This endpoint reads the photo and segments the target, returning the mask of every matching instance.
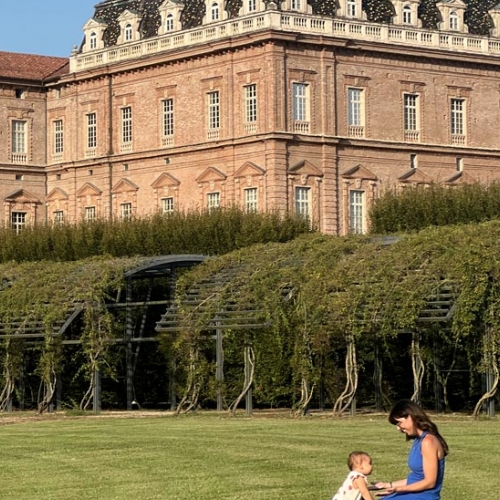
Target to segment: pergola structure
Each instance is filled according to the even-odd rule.
[[[203,255],[181,255],[161,256],[144,260],[140,266],[125,272],[126,289],[124,294],[119,291],[114,299],[109,301],[105,306],[111,311],[124,310],[126,319],[123,337],[113,339],[114,344],[124,344],[126,348],[126,406],[128,410],[132,410],[134,398],[133,382],[134,374],[134,359],[137,355],[142,342],[159,342],[155,332],[145,332],[146,318],[152,307],[168,307],[173,301],[176,280],[180,271],[187,269],[204,261],[207,257]],[[48,335],[54,339],[58,339],[63,346],[81,344],[81,338],[70,338],[67,334],[70,328],[74,326],[84,309],[83,304],[75,303],[68,308],[65,319],[54,323],[49,332],[42,318],[36,316],[25,318],[16,318],[6,322],[0,323],[0,340],[21,340],[29,345],[42,344]],[[96,413],[101,410],[101,379],[100,374],[96,372],[93,399],[93,408]],[[151,292],[157,281],[161,279],[161,299],[155,300],[152,296]],[[140,324],[134,327],[132,317],[134,311],[140,311],[142,316]],[[141,296],[134,294],[134,283],[141,282],[145,284],[141,289]],[[10,285],[5,281],[0,288],[0,292]],[[7,410],[12,410],[12,401],[10,401]],[[56,406],[60,399],[56,396]],[[61,390],[59,385],[57,393]]]

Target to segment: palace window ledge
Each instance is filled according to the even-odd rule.
[[[408,130],[404,132],[404,138],[405,142],[420,142],[420,135],[419,131],[408,131]]]
[[[16,164],[24,164],[28,163],[28,155],[24,153],[13,153],[11,157],[11,163]]]
[[[466,137],[465,135],[453,134],[451,136],[451,141],[452,145],[457,146],[465,146],[466,144]]]
[[[174,136],[172,135],[168,136],[163,136],[161,139],[161,143],[162,147],[173,147],[174,145]]]
[[[349,137],[358,138],[364,138],[365,136],[365,130],[364,126],[349,126],[348,129],[348,135]]]
[[[238,35],[270,28],[279,30],[323,35],[328,34],[343,38],[419,47],[426,47],[454,51],[500,55],[500,39],[472,35],[456,32],[430,31],[410,26],[400,26],[381,24],[345,19],[325,17],[298,13],[270,10],[240,18],[232,19],[208,26],[202,26],[135,42],[120,46],[114,46],[81,54],[73,53],[70,58],[70,71],[75,72],[159,53],[173,49],[203,44],[214,39],[220,40]]]

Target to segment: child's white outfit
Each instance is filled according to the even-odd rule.
[[[355,471],[351,471],[348,475],[344,482],[337,492],[334,496],[332,500],[358,500],[361,496],[360,490],[355,488],[353,485],[354,480],[360,477],[366,482],[366,476],[360,472]]]

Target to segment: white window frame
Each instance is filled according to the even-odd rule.
[[[124,42],[128,42],[133,41],[133,28],[131,24],[129,22],[124,28],[124,36],[123,38]]]
[[[12,146],[11,144],[13,154],[18,154],[23,155],[27,154],[27,120],[12,120]]]
[[[300,82],[292,82],[292,114],[294,122],[309,122],[310,116],[310,86],[308,83]]]
[[[257,10],[257,0],[247,0],[247,4],[248,10],[249,13],[254,12]]]
[[[96,206],[86,206],[84,210],[84,218],[86,222],[92,222],[96,220],[97,218]]]
[[[168,14],[165,21],[165,31],[170,32],[170,31],[174,31],[174,17],[172,14]]]
[[[253,84],[244,85],[244,123],[257,123],[257,86],[254,82]]]
[[[450,128],[452,136],[466,136],[465,121],[465,114],[466,110],[465,107],[466,103],[465,99],[461,98],[451,98],[450,103]]]
[[[450,31],[459,31],[459,16],[457,12],[455,11],[451,11],[449,15],[449,27]]]
[[[216,21],[220,20],[220,7],[218,2],[214,2],[211,4],[210,11],[210,15],[211,21]]]
[[[346,13],[347,17],[351,17],[353,18],[357,17],[357,4],[356,0],[346,0]]]
[[[220,192],[209,192],[211,193],[207,193],[207,208],[209,212],[217,209],[220,208]]]
[[[166,197],[161,199],[161,209],[163,214],[166,214],[173,213],[175,208],[174,199],[173,197]]]
[[[162,135],[164,138],[168,137],[172,137],[174,134],[174,99],[172,98],[162,99]]]
[[[97,114],[94,112],[86,114],[87,142],[87,149],[95,149],[97,146]]]
[[[296,214],[310,220],[311,214],[311,188],[307,186],[295,186],[295,200],[294,198],[295,205],[295,212]]]
[[[13,211],[10,218],[11,220],[11,227],[13,231],[17,234],[21,233],[26,227],[27,223],[27,213],[25,212]]]
[[[410,5],[407,4],[403,6],[402,11],[402,19],[404,24],[408,24],[411,25],[412,23],[412,10]]]
[[[291,0],[291,4],[290,5],[292,10],[301,11],[302,9],[302,0]]]
[[[365,123],[365,119],[364,106],[365,108],[364,90],[363,88],[355,87],[350,87],[347,89],[348,99],[348,125],[354,127],[364,127]]]
[[[58,119],[53,121],[53,149],[54,155],[59,155],[63,154],[64,150],[64,123],[62,119]]]
[[[132,106],[127,106],[122,108],[121,109],[121,144],[131,144],[133,139],[132,120]]]
[[[62,210],[55,210],[53,213],[53,222],[56,224],[63,224],[65,219],[64,216],[64,211]]]
[[[89,36],[89,48],[90,50],[94,50],[97,49],[97,33],[95,32],[91,32]]]
[[[120,219],[123,220],[128,220],[132,217],[133,213],[133,207],[131,202],[123,202],[125,203],[120,203]]]
[[[207,127],[209,135],[209,138],[218,138],[219,136],[221,120],[220,96],[220,92],[218,90],[207,92]]]
[[[258,187],[250,187],[244,189],[244,206],[245,212],[258,212]]]
[[[405,93],[403,97],[404,115],[404,131],[412,131],[414,132],[419,130],[419,94]]]
[[[349,232],[355,234],[365,234],[365,192],[361,190],[349,190]]]

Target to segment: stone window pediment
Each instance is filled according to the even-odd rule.
[[[457,172],[452,176],[444,181],[445,184],[449,186],[454,186],[462,184],[473,184],[477,182],[477,180],[475,179],[470,175],[464,172]]]
[[[367,168],[359,164],[353,167],[352,167],[340,174],[343,179],[356,179],[372,181],[378,181],[378,177],[372,172]]]
[[[453,31],[467,33],[468,29],[464,22],[464,15],[467,5],[461,0],[442,0],[436,3],[441,19],[441,21],[438,26],[440,30],[447,31]]]
[[[200,184],[212,182],[226,182],[227,176],[221,172],[221,171],[214,167],[208,167],[197,179],[196,177],[196,182]]]
[[[291,174],[303,175],[319,177],[323,177],[323,172],[307,160],[304,160],[292,166],[288,169],[288,173]]]
[[[434,184],[434,180],[432,178],[425,174],[420,170],[415,168],[410,170],[406,172],[397,179],[399,183],[403,184],[426,185]]]
[[[151,186],[155,189],[168,188],[178,188],[180,185],[180,181],[170,174],[166,173],[163,173],[155,180]]]
[[[60,188],[54,188],[47,196],[46,200],[49,202],[58,201],[65,201],[69,199],[68,195],[65,191]]]
[[[239,178],[251,176],[262,176],[266,173],[264,169],[255,164],[251,162],[247,162],[237,170],[234,175],[235,178]]]
[[[4,199],[5,202],[13,204],[39,204],[41,203],[40,199],[24,189],[20,189],[15,191],[9,195]]]
[[[402,25],[420,27],[422,26],[422,23],[418,16],[418,9],[422,0],[391,0],[393,5],[395,14],[393,18],[393,23],[397,25]]]
[[[79,198],[89,196],[99,196],[102,194],[102,190],[101,190],[91,183],[87,182],[76,192],[76,196]]]
[[[131,181],[127,179],[121,179],[112,189],[113,194],[129,192],[134,192],[138,191],[139,187],[134,183]]]

